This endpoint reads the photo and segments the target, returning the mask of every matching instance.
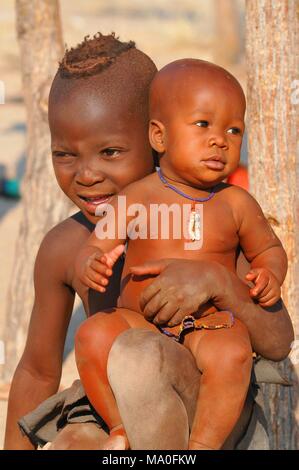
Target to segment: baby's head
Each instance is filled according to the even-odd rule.
[[[245,97],[239,82],[228,72],[219,66],[205,61],[193,59],[183,59],[171,63],[163,68],[158,72],[151,85],[150,102],[150,137],[151,145],[160,154],[160,166],[167,176],[179,182],[193,185],[197,187],[208,188],[223,180],[237,168],[239,162],[242,139],[244,131]]]
[[[60,187],[71,200],[75,203],[92,222],[96,222],[95,210],[106,205],[110,198],[128,184],[143,177],[151,172],[154,168],[152,153],[148,140],[148,125],[149,115],[148,104],[150,84],[156,72],[156,67],[149,57],[137,49],[132,42],[122,43],[112,35],[105,36],[100,34],[91,39],[87,38],[75,48],[67,51],[61,63],[52,85],[49,98],[49,120],[54,170]]]

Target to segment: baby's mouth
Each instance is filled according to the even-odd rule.
[[[203,164],[210,169],[216,171],[222,171],[224,168],[226,163],[224,159],[219,155],[215,154],[217,155],[212,155],[210,156],[206,159],[202,161]]]

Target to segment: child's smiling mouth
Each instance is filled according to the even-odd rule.
[[[108,204],[111,199],[114,195],[114,193],[110,193],[108,194],[103,194],[94,196],[86,195],[78,195],[78,196],[81,200],[83,203],[86,210],[90,213],[95,214],[97,207],[103,204]]]

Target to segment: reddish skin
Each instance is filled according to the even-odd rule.
[[[155,328],[144,320],[138,300],[144,287],[149,285],[151,279],[136,281],[130,274],[130,267],[153,259],[178,257],[187,260],[209,260],[223,265],[230,271],[235,272],[237,249],[240,244],[247,258],[257,273],[252,279],[255,283],[253,294],[260,297],[264,305],[273,304],[280,296],[280,285],[286,274],[286,256],[280,242],[271,229],[257,203],[245,190],[220,183],[238,167],[244,124],[245,102],[243,93],[238,83],[217,67],[189,60],[177,62],[163,69],[155,78],[152,87],[150,137],[151,144],[161,155],[160,165],[163,172],[179,188],[192,197],[206,197],[208,188],[217,185],[216,196],[204,205],[204,220],[203,245],[200,250],[184,250],[184,239],[173,239],[170,234],[170,240],[150,239],[149,230],[149,204],[184,204],[186,200],[164,186],[155,173],[129,186],[119,194],[126,196],[127,207],[137,202],[147,207],[147,239],[130,239],[123,274],[123,284],[118,307],[114,313],[96,315],[80,327],[76,343],[76,357],[79,373],[90,400],[112,431],[122,423],[107,376],[106,369],[108,354],[115,338],[124,330],[130,328]],[[249,384],[251,365],[251,347],[247,329],[237,320],[232,328],[216,332],[207,330],[194,331],[186,337],[185,345],[192,352],[203,375],[195,419],[191,433],[189,449],[213,448],[219,449],[233,428],[241,412]],[[105,291],[114,262],[122,251],[125,239],[98,239],[94,232],[76,260],[76,271],[81,282],[101,292]],[[100,345],[101,353],[90,358],[87,348],[90,328],[102,330]],[[126,227],[133,218],[118,212],[117,197],[111,201],[117,221],[126,216]],[[221,371],[214,367],[220,357],[217,351],[226,351],[225,357],[230,359],[222,363]],[[220,399],[219,393],[222,383],[226,384],[231,392]],[[203,306],[196,314],[215,312],[215,307]],[[222,220],[221,233],[214,223]],[[127,449],[128,443],[124,436],[123,446]],[[178,326],[168,330],[176,334]],[[252,225],[256,230],[252,236]],[[212,413],[214,418],[212,424],[210,418]]]

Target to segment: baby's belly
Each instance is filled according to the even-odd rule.
[[[129,259],[127,259],[124,268],[122,277],[121,284],[120,296],[118,300],[118,306],[120,307],[129,309],[138,312],[142,314],[140,306],[140,299],[141,295],[146,288],[151,284],[152,284],[157,276],[154,275],[150,276],[135,276],[130,273],[129,268],[130,266],[142,264],[143,261],[128,263]],[[218,310],[209,302],[199,307],[197,311],[193,313],[195,317],[199,317],[205,314],[212,313]],[[158,259],[163,258],[162,254]],[[229,269],[231,266],[225,266]],[[186,281],[190,281],[189,277]],[[192,281],[196,282],[196,278]],[[200,279],[199,281],[199,289],[200,287]],[[158,286],[157,291],[158,293]],[[234,270],[230,269],[232,271]]]
[[[121,291],[120,296],[118,302],[119,307],[127,308],[134,311],[142,313],[140,307],[139,299],[141,294],[145,288],[153,282],[154,277],[146,277],[144,276],[136,277],[129,274],[125,274],[122,279],[121,286]]]
[[[164,258],[189,259],[193,261],[199,260],[208,262],[215,261],[223,265],[229,270],[235,272],[235,253],[233,252],[227,254],[219,253],[209,253],[199,250],[197,252],[185,251],[180,252],[177,245],[163,240],[152,246],[147,245],[146,250],[142,243],[136,242],[129,247],[122,276],[120,297],[118,303],[119,307],[127,308],[141,313],[140,304],[140,297],[142,293],[154,280],[156,276],[133,276],[129,271],[130,266],[138,266],[150,260],[159,260]],[[200,308],[197,312],[199,316],[205,313],[211,313],[216,310],[209,302]]]

